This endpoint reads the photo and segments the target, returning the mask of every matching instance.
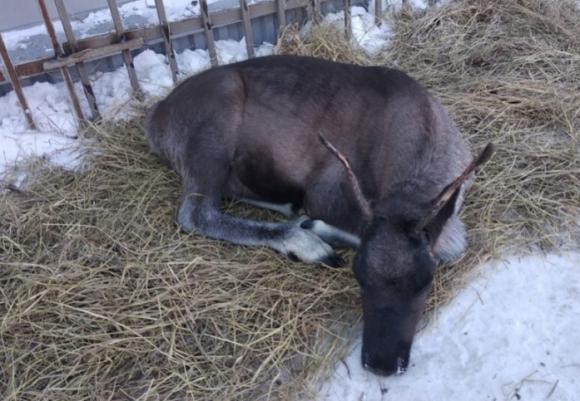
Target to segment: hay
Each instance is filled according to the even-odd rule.
[[[290,375],[285,369],[297,355],[319,355],[313,340],[322,327],[331,327],[345,312],[356,308],[356,291],[347,269],[332,270],[297,264],[268,250],[238,247],[183,233],[175,227],[174,216],[179,194],[179,179],[148,153],[139,121],[99,125],[90,133],[99,141],[86,157],[88,167],[81,175],[39,164],[34,167],[34,179],[25,191],[2,197],[0,205],[2,268],[0,272],[1,313],[0,350],[0,391],[4,399],[86,400],[91,399],[192,399],[211,400],[256,399],[256,388],[268,392],[263,383]],[[287,391],[273,383],[273,391]]]
[[[578,4],[572,0],[555,2],[535,0],[485,1],[458,1],[422,17],[403,15],[396,20],[396,37],[392,47],[382,55],[384,63],[397,65],[430,87],[447,105],[474,148],[480,148],[489,140],[497,145],[498,152],[469,197],[472,203],[465,213],[467,222],[486,238],[482,242],[493,241],[496,251],[512,251],[526,245],[545,247],[576,245],[578,237],[578,213],[580,205],[580,25]],[[568,233],[570,237],[564,238],[562,233]]]
[[[87,148],[86,169],[76,174],[39,163],[31,165],[34,175],[25,191],[9,190],[0,196],[0,394],[4,400],[130,400],[248,400],[292,398],[316,372],[343,351],[342,333],[358,311],[358,289],[349,269],[323,269],[292,262],[266,249],[239,247],[180,232],[173,222],[180,187],[177,177],[149,154],[141,134],[140,119],[122,123],[103,122],[91,128],[92,145]],[[317,28],[310,40],[285,35],[280,50],[366,64],[398,65],[430,87],[447,105],[475,148],[492,139],[499,149],[469,195],[464,214],[473,246],[459,263],[439,269],[428,311],[451,298],[466,272],[490,256],[525,246],[574,245],[580,204],[580,161],[578,155],[580,92],[580,13],[572,2],[464,0],[421,14],[402,13],[393,17],[396,28],[392,46],[372,61],[324,28]],[[229,204],[232,213],[272,219],[276,217]]]
[[[322,25],[309,26],[309,29],[300,29],[295,25],[287,25],[282,32],[278,43],[276,47],[276,52],[283,54],[289,54],[303,56],[312,56],[338,62],[344,62],[363,65],[369,65],[372,61],[366,55],[362,49],[357,46],[354,46],[345,39],[344,32],[333,25],[327,24],[320,24]],[[307,34],[307,41],[303,38]]]

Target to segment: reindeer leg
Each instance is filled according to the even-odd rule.
[[[312,231],[324,241],[334,247],[349,247],[354,249],[358,249],[360,245],[360,238],[357,236],[328,224],[321,220],[314,220],[304,216],[300,226],[301,228]],[[273,203],[246,198],[240,198],[241,202],[260,208],[280,213],[287,217],[293,217],[296,213],[293,203],[278,204],[280,203]]]
[[[174,133],[173,142],[166,144],[168,152],[174,160],[172,164],[182,178],[182,198],[176,218],[178,224],[184,231],[198,233],[208,237],[241,245],[254,246],[267,246],[281,253],[308,263],[321,263],[334,267],[340,265],[340,259],[330,245],[326,243],[314,233],[300,227],[301,220],[285,223],[264,222],[231,216],[221,210],[221,203],[224,196],[234,195],[231,191],[235,179],[232,175],[232,157],[224,143],[227,137],[235,135],[231,130],[236,129],[240,120],[239,111],[234,107],[224,109],[220,118],[201,121],[193,120],[188,122],[187,130],[182,133]],[[224,81],[221,85],[232,84]],[[184,127],[176,127],[177,131]]]
[[[295,216],[297,211],[292,203],[286,203],[282,204],[263,201],[247,198],[240,198],[239,201],[258,208],[269,210],[279,213],[289,218]]]
[[[226,241],[241,245],[258,246],[267,246],[290,257],[295,258],[307,263],[321,263],[333,267],[339,266],[342,261],[329,244],[325,242],[310,230],[305,229],[299,226],[304,220],[300,219],[286,223],[271,223],[233,217],[222,212],[219,208],[219,202],[193,192],[185,192],[177,217],[178,224],[187,232],[196,232],[212,238]]]
[[[307,219],[300,224],[301,228],[309,230],[313,232],[326,242],[334,247],[349,247],[354,249],[358,249],[361,241],[359,237],[348,232],[328,224],[322,220]]]

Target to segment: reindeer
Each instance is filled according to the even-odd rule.
[[[423,310],[437,263],[455,261],[466,248],[466,229],[457,214],[475,170],[488,159],[492,151],[491,143],[474,162],[457,128],[439,102],[414,80],[401,71],[379,67],[365,67],[296,56],[270,56],[214,68],[187,79],[149,111],[146,122],[146,136],[153,152],[175,169],[182,179],[182,198],[177,214],[177,223],[183,230],[242,245],[266,246],[299,261],[336,266],[342,262],[332,247],[346,246],[358,249],[352,268],[360,286],[363,310],[362,364],[375,374],[387,375],[406,371],[417,322]],[[237,199],[291,216],[296,210],[303,209],[306,215],[281,224],[238,218],[224,213],[220,207],[223,199]]]

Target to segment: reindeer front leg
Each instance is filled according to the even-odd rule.
[[[219,201],[212,200],[202,195],[191,193],[184,196],[177,215],[177,222],[184,231],[198,233],[215,239],[222,240],[241,245],[256,246],[267,246],[283,254],[307,263],[321,263],[333,267],[337,267],[343,262],[330,245],[324,242],[314,231],[300,227],[305,219],[299,219],[286,223],[271,223],[233,217],[222,212],[219,208]]]
[[[358,249],[360,245],[360,238],[357,236],[326,223],[322,220],[316,219],[311,219],[307,216],[302,216],[300,220],[300,227],[313,232],[325,242],[329,244],[333,247],[346,247]],[[291,203],[281,204],[255,200],[241,197],[240,201],[255,207],[280,213],[287,217],[291,217],[295,215],[296,211],[295,207]]]

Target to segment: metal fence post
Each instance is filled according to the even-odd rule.
[[[0,33],[0,55],[2,59],[10,82],[16,94],[21,108],[24,114],[30,129],[36,129],[36,126],[32,117],[31,112],[19,81],[18,76],[14,67],[12,63],[7,49],[4,41]]]
[[[170,27],[167,19],[164,5],[163,0],[155,0],[156,7],[158,16],[160,22],[167,56],[172,76],[173,81],[176,82],[178,78],[178,69],[172,44],[171,37]]]
[[[84,62],[80,62],[76,65],[81,82],[83,86],[84,92],[90,106],[93,118],[96,119],[100,117],[95,95],[94,94]],[[64,4],[64,0],[55,0],[55,4],[71,51],[71,53],[75,53],[78,49],[75,35],[68,15]]]
[[[248,5],[246,0],[240,0],[240,6],[241,10],[244,29],[245,39],[248,57],[249,58],[254,57],[254,47],[253,34],[251,20],[249,13]]]
[[[345,37],[347,41],[350,41],[352,37],[352,20],[350,7],[351,5],[351,1],[349,0],[344,0],[345,30]]]
[[[137,99],[141,100],[143,99],[143,95],[136,73],[131,52],[129,49],[122,51],[123,60],[127,71],[134,95]],[[124,28],[121,17],[119,13],[117,2],[116,0],[107,0],[117,36],[117,40],[120,42],[125,40]]]
[[[74,88],[74,85],[67,66],[59,69],[62,75],[75,115],[79,124],[83,124],[85,119],[80,103],[79,99]],[[51,41],[54,51],[55,57],[62,57],[63,52],[57,38],[55,30],[49,15],[45,0],[38,0],[38,3],[46,29]]]
[[[209,15],[207,0],[200,0],[200,11],[203,23],[205,35],[207,43],[208,51],[210,57],[210,61],[212,66],[217,66],[219,63],[216,50],[212,24],[210,14]]]

